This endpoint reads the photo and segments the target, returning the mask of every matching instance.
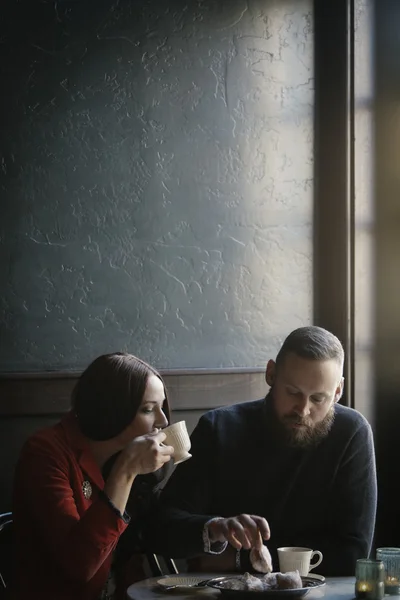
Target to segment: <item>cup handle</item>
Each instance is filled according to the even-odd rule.
[[[310,571],[321,564],[323,557],[322,553],[319,551],[313,551],[311,556],[311,560],[312,560],[314,556],[318,556],[319,557],[315,563],[311,564],[311,562],[310,561],[310,565],[309,569]]]

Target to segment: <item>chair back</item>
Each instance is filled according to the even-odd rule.
[[[5,597],[5,591],[11,579],[12,564],[13,558],[13,520],[11,512],[0,513],[0,599]]]
[[[177,567],[173,559],[164,556],[160,557],[157,554],[147,553],[146,556],[153,576],[160,576],[168,574],[178,574],[179,572]]]

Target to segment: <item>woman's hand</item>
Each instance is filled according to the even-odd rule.
[[[157,470],[170,460],[174,451],[173,447],[161,445],[166,436],[163,432],[156,431],[136,438],[119,454],[107,479],[104,489],[106,494],[122,514],[125,510],[132,484],[136,476],[153,472]]]
[[[129,475],[134,476],[144,474],[151,473],[157,470],[170,460],[174,452],[173,446],[166,446],[162,444],[167,436],[161,431],[156,431],[151,433],[135,438],[121,453],[117,461],[120,465]]]

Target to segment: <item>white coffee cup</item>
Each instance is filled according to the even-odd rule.
[[[163,444],[172,446],[174,449],[174,464],[177,465],[187,460],[192,456],[189,452],[191,445],[190,438],[187,430],[185,421],[180,421],[167,427],[162,430],[166,435],[166,439],[164,440]]]
[[[301,577],[302,576],[307,576],[310,571],[322,563],[323,557],[322,553],[319,551],[304,547],[280,547],[278,550],[279,566],[281,573],[298,570]],[[316,562],[312,563],[310,562],[315,555],[319,557]]]

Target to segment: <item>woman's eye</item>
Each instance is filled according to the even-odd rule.
[[[145,408],[141,411],[146,414],[149,414],[154,411],[150,408]]]

